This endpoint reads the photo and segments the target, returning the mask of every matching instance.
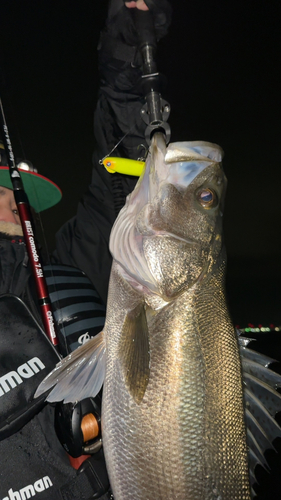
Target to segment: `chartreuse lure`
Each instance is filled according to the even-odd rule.
[[[117,172],[122,174],[131,175],[139,177],[144,169],[145,162],[125,158],[115,157],[107,157],[101,162],[109,173],[115,173]]]

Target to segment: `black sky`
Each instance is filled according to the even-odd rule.
[[[280,253],[280,191],[281,177],[279,145],[280,127],[280,31],[277,1],[263,2],[246,1],[228,2],[199,0],[195,2],[174,2],[174,17],[168,36],[158,44],[158,66],[169,82],[163,96],[171,103],[171,117],[172,141],[185,140],[204,140],[220,144],[225,152],[224,166],[229,181],[225,217],[225,237],[229,259],[227,282],[230,306],[235,322],[244,327],[247,322],[281,324],[280,303],[280,282],[281,276]],[[50,251],[54,245],[54,234],[64,221],[75,214],[76,205],[90,178],[93,141],[92,121],[98,86],[96,45],[106,14],[106,2],[97,2],[93,0],[67,1],[38,0],[34,1],[1,0],[1,94],[16,155],[31,160],[41,173],[48,176],[60,185],[64,194],[63,202],[42,215]]]

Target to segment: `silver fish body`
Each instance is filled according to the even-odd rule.
[[[104,381],[102,409],[102,432],[106,462],[115,500],[250,500],[250,492],[240,355],[244,360],[243,368],[250,364],[246,395],[247,417],[254,434],[265,421],[265,410],[259,399],[252,396],[251,389],[258,384],[252,375],[259,374],[272,385],[271,379],[265,368],[271,360],[256,353],[248,354],[242,340],[240,353],[236,334],[228,314],[224,289],[225,256],[222,239],[222,213],[226,181],[221,165],[222,151],[218,146],[200,142],[170,144],[167,149],[161,134],[155,134],[145,171],[118,217],[111,234],[110,246],[113,257],[105,330],[61,362],[40,386],[38,395],[56,385],[48,397],[49,401],[63,400],[67,402],[96,395]],[[264,402],[278,399],[271,386],[259,385]],[[252,457],[253,467],[260,462],[256,454],[260,448],[252,437]],[[270,433],[270,440],[279,435],[280,429],[275,427]],[[265,451],[268,440],[262,433]],[[273,381],[281,387],[281,377]],[[281,409],[281,397],[275,406]],[[270,419],[267,429],[274,424]],[[274,413],[270,402],[269,410]]]
[[[105,335],[107,354],[102,416],[104,449],[115,500],[246,500],[250,499],[250,494],[240,358],[236,335],[227,310],[224,288],[224,274],[225,258],[222,242],[222,207],[226,181],[219,161],[220,149],[206,143],[197,143],[200,153],[196,153],[196,143],[187,143],[178,150],[177,145],[171,145],[167,151],[161,135],[156,135],[153,142],[150,164],[117,220],[111,236],[111,249],[114,259],[111,277]]]

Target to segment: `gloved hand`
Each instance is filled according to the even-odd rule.
[[[139,10],[145,10],[145,5],[150,10],[153,18],[156,37],[158,40],[167,34],[169,26],[171,22],[172,10],[171,6],[168,0],[138,0],[137,2],[133,1],[117,0],[111,0],[109,7],[106,25],[106,33],[115,39],[120,41],[130,46],[137,46],[138,42],[138,37],[131,12],[132,8],[139,8]]]
[[[171,22],[172,12],[172,8],[168,0],[147,0],[127,1],[123,0],[127,8],[136,8],[143,11],[148,10],[152,13],[156,35],[158,40],[167,34],[169,26]]]

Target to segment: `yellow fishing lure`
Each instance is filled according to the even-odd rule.
[[[145,162],[123,158],[117,157],[107,157],[101,162],[109,173],[114,173],[116,172],[127,175],[140,176],[144,168]]]

